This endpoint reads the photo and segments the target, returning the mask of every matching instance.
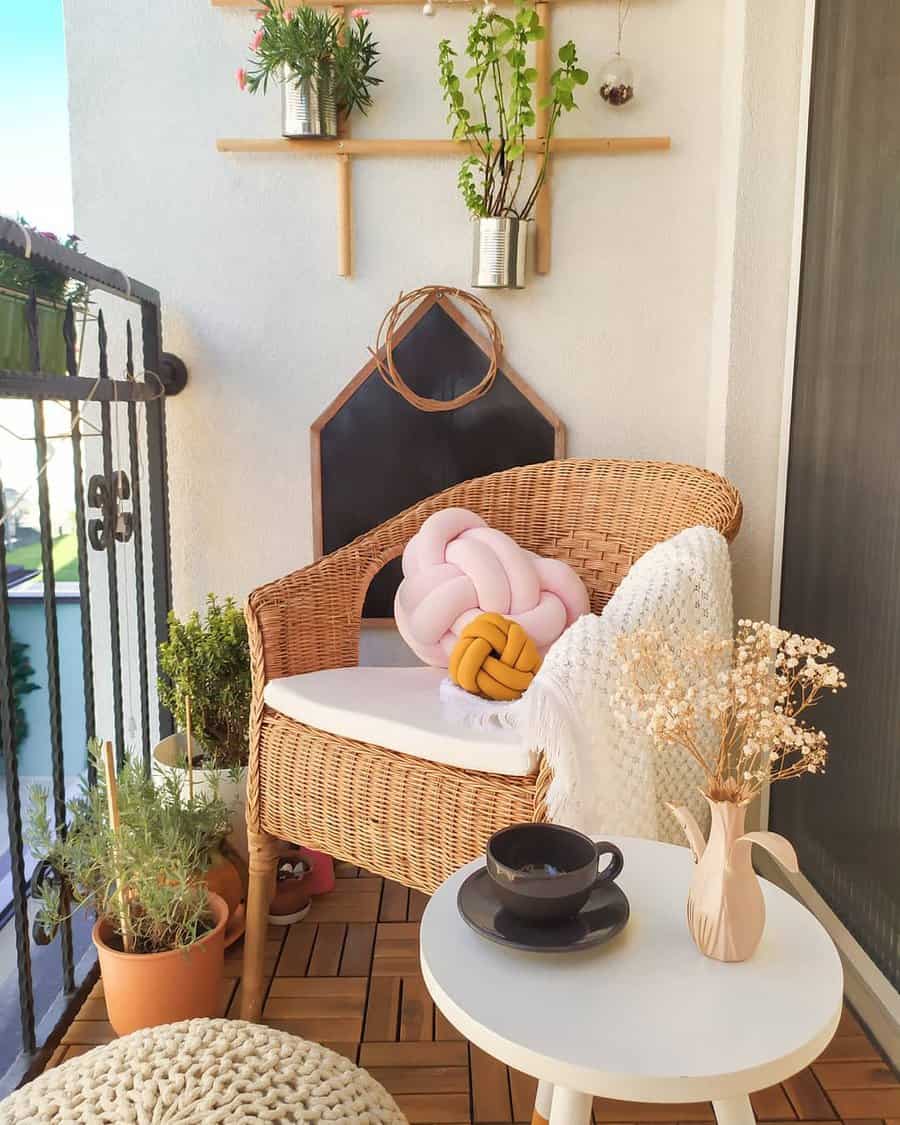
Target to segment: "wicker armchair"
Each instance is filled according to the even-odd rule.
[[[568,561],[586,582],[593,612],[600,612],[633,562],[653,545],[689,526],[706,523],[732,539],[741,524],[739,493],[721,477],[695,467],[654,462],[570,459],[517,468],[459,484],[418,504],[314,564],[254,591],[247,607],[253,682],[247,817],[250,848],[250,874],[242,1008],[243,1018],[260,1018],[267,911],[273,884],[278,839],[300,842],[430,894],[451,872],[480,853],[492,832],[513,822],[543,820],[550,775],[544,764],[530,777],[512,777],[462,770],[329,734],[284,716],[264,705],[263,688],[274,678],[357,664],[363,598],[374,575],[401,551],[431,512],[454,505],[469,508],[534,552]]]

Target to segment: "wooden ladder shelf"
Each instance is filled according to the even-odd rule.
[[[412,157],[461,156],[468,143],[451,140],[350,138],[345,132],[338,139],[302,138],[221,138],[216,141],[217,150],[224,153],[267,154],[277,153],[301,156],[332,156],[337,162],[337,214],[338,276],[353,276],[351,157]],[[573,155],[613,155],[664,151],[672,147],[669,136],[645,136],[641,137],[556,137],[550,143],[554,158]],[[536,244],[535,269],[538,274],[549,273],[551,257],[551,190],[549,174],[536,201],[535,222]],[[535,0],[535,7],[547,35],[536,43],[537,102],[547,95],[552,65],[550,8],[553,3],[586,2],[591,0]],[[527,151],[538,157],[544,152],[548,110],[541,106],[537,111],[536,136],[526,142]],[[257,7],[255,0],[210,0],[212,6],[231,9]],[[367,6],[418,5],[423,0],[367,0]],[[336,13],[344,15],[346,8],[322,3]]]

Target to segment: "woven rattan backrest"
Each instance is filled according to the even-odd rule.
[[[451,506],[467,507],[535,553],[564,560],[578,572],[588,588],[592,609],[599,613],[635,560],[652,546],[690,526],[701,524],[716,528],[730,540],[740,527],[742,505],[738,491],[721,476],[689,465],[644,461],[568,459],[511,469],[457,485],[405,511],[356,542],[376,547],[381,563],[398,554],[431,512]]]

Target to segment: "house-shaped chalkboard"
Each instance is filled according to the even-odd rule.
[[[431,413],[418,410],[384,383],[372,358],[311,426],[314,543],[317,557],[330,552],[415,503],[454,484],[506,468],[562,457],[565,453],[565,430],[558,416],[503,360],[488,393],[458,410]],[[418,395],[446,402],[481,381],[489,362],[490,346],[449,299],[433,297],[422,303],[394,333],[394,363],[407,383]],[[400,572],[400,559],[388,564],[370,585],[364,609],[364,618],[390,619]]]

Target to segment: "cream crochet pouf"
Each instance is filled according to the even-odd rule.
[[[278,1030],[243,1021],[198,1019],[139,1031],[92,1050],[49,1071],[0,1103],[0,1123],[83,1123],[87,1125],[209,1125],[266,1122],[342,1122],[363,1125],[406,1125],[406,1120],[387,1091],[364,1070],[333,1051]]]

